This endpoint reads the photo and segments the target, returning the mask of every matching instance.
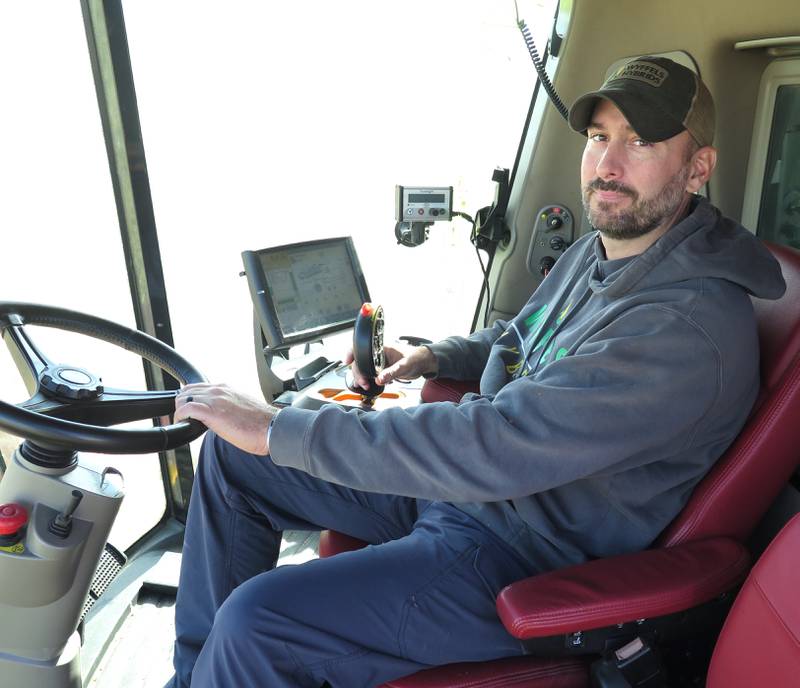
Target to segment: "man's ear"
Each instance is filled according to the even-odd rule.
[[[687,181],[686,190],[690,193],[696,193],[703,187],[710,177],[716,165],[717,155],[716,149],[711,146],[703,146],[694,153],[689,163],[690,167],[690,175]]]

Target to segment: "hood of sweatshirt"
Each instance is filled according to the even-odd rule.
[[[596,293],[612,299],[624,296],[632,292],[674,283],[678,280],[690,280],[700,278],[715,278],[724,279],[740,286],[750,294],[759,298],[777,299],[785,292],[785,285],[779,266],[766,247],[741,225],[725,217],[703,197],[697,197],[693,204],[692,212],[645,251],[609,274],[596,263],[589,279],[589,286]],[[602,262],[602,248],[598,239],[593,246]]]

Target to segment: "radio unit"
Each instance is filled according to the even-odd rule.
[[[395,197],[396,215],[396,221],[405,223],[421,222],[448,221],[452,219],[452,207],[453,187],[413,187],[397,185]]]

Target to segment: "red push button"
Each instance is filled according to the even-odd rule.
[[[371,315],[373,311],[373,307],[371,303],[367,302],[362,305],[361,310],[361,316],[366,317]]]
[[[13,503],[0,505],[0,535],[12,535],[18,532],[28,522],[28,515],[26,510],[20,505]]]

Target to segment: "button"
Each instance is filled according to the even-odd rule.
[[[417,211],[419,215],[424,215],[425,210],[421,208]]]
[[[59,377],[69,383],[72,383],[78,385],[87,385],[92,382],[92,377],[81,370],[69,369],[63,369],[58,372]]]
[[[408,208],[407,211],[407,215],[411,215],[413,214],[413,210],[412,208]]]
[[[26,510],[21,505],[14,503],[8,503],[0,506],[0,535],[11,535],[16,533],[28,522],[28,515]]]
[[[362,305],[360,313],[362,317],[367,317],[371,315],[373,311],[373,307],[371,303],[367,302]]]
[[[435,217],[439,215],[440,211],[438,209],[434,208],[433,207],[430,211],[430,214]]]

